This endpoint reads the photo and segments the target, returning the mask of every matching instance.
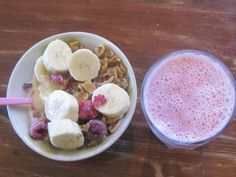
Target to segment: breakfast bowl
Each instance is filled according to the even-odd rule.
[[[7,91],[7,97],[10,98],[10,97],[17,98],[15,97],[25,98],[30,97],[29,91],[22,87],[24,84],[32,81],[32,77],[34,74],[34,69],[36,62],[44,53],[47,47],[52,41],[59,40],[67,42],[78,40],[81,45],[85,48],[91,50],[91,51],[101,45],[103,45],[110,49],[121,61],[125,67],[127,72],[128,80],[127,92],[130,98],[130,104],[129,108],[126,112],[122,118],[120,118],[119,125],[116,130],[108,136],[101,142],[95,146],[83,147],[83,146],[74,150],[66,150],[53,147],[49,140],[36,140],[31,137],[29,132],[29,127],[31,123],[32,117],[32,110],[30,105],[18,106],[7,106],[8,114],[12,125],[15,131],[25,144],[29,147],[34,151],[41,155],[50,159],[61,161],[75,161],[84,159],[92,157],[104,151],[117,141],[127,128],[133,116],[135,110],[137,99],[137,89],[135,76],[132,67],[129,62],[127,58],[121,50],[111,42],[104,38],[94,34],[83,32],[68,32],[55,35],[42,40],[31,47],[20,59],[14,68],[9,81]]]

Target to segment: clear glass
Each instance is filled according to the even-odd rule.
[[[163,133],[152,123],[151,119],[148,114],[147,111],[146,103],[147,99],[145,99],[144,92],[145,88],[148,87],[147,83],[149,79],[159,66],[160,62],[170,58],[171,57],[173,57],[188,53],[193,54],[199,54],[204,56],[208,58],[212,61],[217,63],[223,70],[228,77],[229,80],[232,84],[234,91],[234,96],[235,94],[235,82],[234,78],[229,70],[220,60],[213,56],[205,52],[200,51],[196,50],[181,50],[169,54],[156,61],[149,70],[145,76],[145,77],[142,84],[141,95],[141,104],[144,115],[148,123],[148,124],[152,131],[156,136],[158,138],[164,143],[165,143],[167,147],[172,148],[173,148],[194,149],[205,144],[214,139],[220,134],[221,134],[231,121],[232,120],[235,113],[235,98],[234,101],[234,108],[232,112],[231,116],[228,120],[228,121],[223,128],[218,131],[219,132],[211,136],[210,137],[200,141],[195,141],[187,142],[177,141],[168,137]]]

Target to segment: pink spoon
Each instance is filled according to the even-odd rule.
[[[33,102],[31,98],[5,98],[1,97],[0,100],[0,105],[17,105],[28,104],[32,104]]]

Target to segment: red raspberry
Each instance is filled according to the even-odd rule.
[[[93,106],[92,101],[90,100],[80,100],[79,105],[79,118],[85,120],[90,120],[96,118],[96,117],[98,114],[98,113]]]
[[[50,77],[51,81],[55,84],[59,84],[63,82],[63,76],[61,74],[55,73],[53,74],[51,74]]]
[[[106,97],[104,95],[100,94],[99,94],[95,96],[94,95],[93,102],[94,107],[99,107],[105,105],[105,104],[107,101]]]
[[[88,137],[90,140],[94,140],[98,142],[99,141],[106,137],[107,133],[107,129],[106,125],[103,121],[95,119],[91,120],[88,123],[90,127],[89,128],[88,133]]]
[[[47,123],[48,121],[46,119],[42,120],[37,119],[33,119],[31,122],[29,132],[30,130],[30,135],[33,139],[37,140],[44,139],[47,135],[48,134]]]

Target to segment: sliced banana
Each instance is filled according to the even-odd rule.
[[[55,90],[57,91],[53,91],[46,100],[45,105],[45,113],[47,118],[52,121],[60,119],[71,119],[71,120],[76,122],[78,121],[78,117],[79,107],[78,103],[75,97],[64,91],[60,90]]]
[[[39,95],[41,98],[41,99],[45,101],[50,94],[54,91],[56,90],[60,90],[64,89],[64,85],[56,84],[52,83],[50,79],[50,73],[46,68],[43,62],[43,56],[42,56],[38,58],[34,67],[34,72],[36,79],[38,82],[38,87]]]
[[[45,66],[44,65],[43,60],[43,56],[42,56],[38,58],[34,67],[34,73],[37,80],[39,82],[45,78],[45,76],[49,76],[50,74],[47,70]]]
[[[49,77],[45,77],[44,80],[43,80],[39,83],[38,88],[39,94],[42,100],[46,101],[48,97],[53,91],[57,90],[61,90],[65,87],[62,85],[58,84],[54,84],[50,81]]]
[[[57,39],[57,40],[50,42],[45,51],[43,55],[43,62],[47,70],[51,72],[61,72],[68,71],[69,67],[70,59],[71,61],[72,52],[69,46],[64,41]]]
[[[73,150],[79,147],[83,146],[84,142],[84,137],[78,124],[74,122],[69,119],[61,119],[59,120],[55,120],[51,122],[48,123],[48,128],[49,138],[52,145],[58,148],[66,150]]]
[[[83,81],[90,80],[98,76],[98,73],[100,69],[100,63],[98,58],[93,52],[88,49],[80,49],[73,53],[69,66],[69,70],[70,74],[75,80],[79,81]]]
[[[112,83],[107,83],[109,84],[105,84],[97,88],[94,92],[92,96],[92,101],[94,101],[94,97],[98,95],[104,95],[106,99],[106,103],[103,105],[94,108],[96,109],[103,114],[108,117],[121,117],[129,110],[130,104],[130,97],[126,91],[117,85]]]

